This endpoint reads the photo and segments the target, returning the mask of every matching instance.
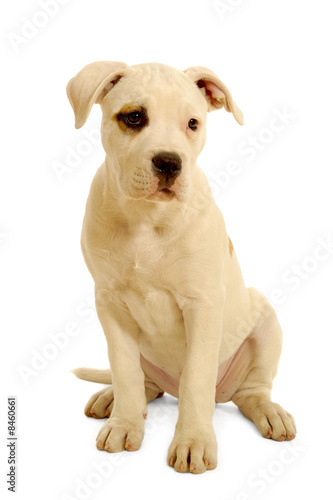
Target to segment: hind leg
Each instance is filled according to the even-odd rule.
[[[91,396],[88,402],[85,407],[84,412],[86,416],[96,418],[98,419],[110,417],[113,407],[114,401],[114,394],[112,385],[104,388]],[[145,375],[145,391],[147,403],[155,399],[163,396],[163,391],[151,380]]]
[[[247,375],[231,399],[246,417],[253,421],[263,436],[277,441],[292,440],[296,434],[295,422],[291,414],[287,412],[279,405],[271,401],[270,394],[273,380],[276,374],[282,346],[282,332],[275,311],[266,298],[254,289],[250,289],[253,299],[254,313],[259,313],[256,324],[250,336],[251,361]]]

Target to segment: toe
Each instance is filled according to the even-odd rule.
[[[135,451],[141,448],[142,438],[143,437],[139,431],[133,430],[131,430],[127,433],[125,445],[125,449],[128,451]]]
[[[107,387],[92,395],[85,407],[84,412],[86,416],[96,418],[105,418],[108,414],[108,410],[110,406],[113,402],[114,397],[113,394],[113,388]]]
[[[106,408],[105,413],[105,417],[110,417],[112,412],[114,401],[112,401],[112,403]]]
[[[103,426],[98,435],[96,441],[97,448],[100,450],[103,450],[105,446],[106,441],[109,435],[111,430],[111,425],[107,421]]]
[[[111,452],[119,452],[124,450],[125,448],[125,443],[127,432],[125,428],[118,426],[114,426],[111,430],[106,440],[105,445],[104,447],[106,451]]]
[[[205,450],[204,453],[203,462],[208,470],[212,470],[216,468],[217,466],[217,449],[208,446]]]
[[[202,473],[207,470],[207,468],[204,462],[204,450],[202,447],[193,445],[191,448],[190,459],[190,472],[195,474],[199,474]],[[205,461],[209,461],[208,457]]]
[[[262,435],[265,437],[278,441],[293,440],[296,434],[296,426],[293,417],[288,413],[278,404],[270,402],[260,406],[256,415],[254,421]]]
[[[271,425],[272,429],[272,434],[271,438],[274,440],[279,441],[285,441],[286,439],[286,435],[287,435],[285,426],[283,420],[280,415],[279,413],[272,411],[273,412],[269,412],[268,419]]]
[[[190,450],[188,445],[184,444],[180,445],[176,448],[176,460],[174,464],[174,467],[176,471],[181,472],[188,472],[189,468],[189,460]]]
[[[84,409],[84,412],[86,416],[91,417],[91,410],[94,404],[98,398],[104,391],[104,389],[92,395],[89,399]]]
[[[108,390],[104,392],[97,398],[95,402],[92,406],[90,411],[91,415],[95,418],[105,418],[107,415],[108,409],[110,405],[113,401],[113,389],[108,389]]]
[[[273,431],[269,421],[266,414],[264,413],[260,413],[260,415],[254,419],[254,422],[259,430],[263,437],[270,439],[272,436]]]

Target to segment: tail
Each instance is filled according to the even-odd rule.
[[[91,368],[81,367],[70,371],[73,373],[79,378],[84,380],[101,383],[108,384],[112,384],[112,378],[110,369],[95,369]]]

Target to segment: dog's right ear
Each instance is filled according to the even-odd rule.
[[[120,62],[98,61],[87,65],[74,77],[68,83],[66,89],[68,98],[75,114],[75,128],[82,128],[88,117],[94,103],[100,103],[105,96],[120,79],[125,74],[127,66],[124,62]]]

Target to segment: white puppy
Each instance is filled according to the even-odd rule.
[[[148,402],[167,392],[179,399],[179,415],[174,437],[168,452],[168,463],[178,471],[198,473],[215,468],[217,463],[217,447],[212,421],[215,403],[232,400],[246,416],[254,422],[263,436],[280,441],[293,439],[296,432],[293,417],[270,399],[270,392],[280,356],[282,335],[274,310],[266,298],[253,288],[246,289],[234,250],[226,231],[223,217],[212,196],[207,181],[196,160],[205,143],[206,112],[223,107],[242,125],[243,116],[225,85],[208,69],[196,66],[183,71],[159,64],[143,64],[129,67],[120,62],[96,62],[85,67],[68,84],[67,93],[75,114],[77,128],[83,126],[94,103],[100,103],[103,113],[101,132],[106,158],[93,180],[86,208],[82,234],[82,248],[87,266],[95,282],[96,309],[107,340],[111,370],[78,369],[74,372],[82,378],[113,384],[92,396],[86,407],[86,415],[98,418],[108,417],[97,438],[98,449],[114,452],[139,449],[142,441]]]

